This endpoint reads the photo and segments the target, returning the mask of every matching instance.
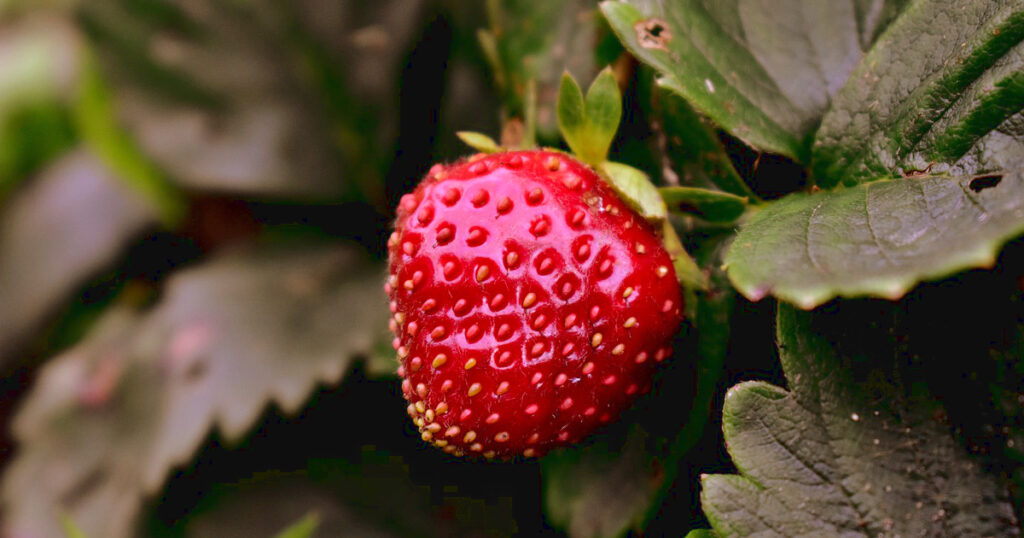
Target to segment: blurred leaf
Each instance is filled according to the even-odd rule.
[[[707,529],[696,529],[690,531],[684,538],[717,538],[718,536],[713,530]]]
[[[834,105],[823,120],[814,149],[814,169],[821,186],[850,185],[932,169],[938,171],[945,167],[931,167],[935,163],[951,163],[953,174],[974,174],[1006,166],[995,163],[993,154],[1006,154],[1009,150],[996,134],[1015,139],[1013,151],[1018,158],[1023,152],[1021,104],[1024,100],[1024,8],[1019,1],[926,0],[914,3],[873,48],[835,98]]]
[[[0,369],[7,369],[16,361],[18,351],[66,299],[94,273],[111,264],[120,256],[130,241],[156,222],[156,214],[146,202],[129,190],[95,157],[86,151],[78,150],[62,157],[43,171],[35,180],[12,196],[0,217],[0,306]]]
[[[320,518],[314,511],[305,516],[299,521],[291,525],[276,535],[275,538],[312,538],[320,523]]]
[[[746,210],[748,199],[727,193],[692,187],[662,187],[659,191],[670,211],[684,213],[691,213],[709,222],[728,223],[733,222],[740,218]]]
[[[159,490],[170,470],[186,461],[213,427],[229,442],[239,440],[271,401],[287,413],[297,412],[317,383],[336,383],[344,374],[354,355],[367,353],[387,315],[379,289],[380,273],[346,247],[324,245],[286,248],[250,247],[177,273],[169,283],[163,299],[149,312],[110,311],[83,342],[47,364],[17,417],[13,429],[23,449],[2,479],[6,533],[55,536],[58,513],[66,512],[91,535],[118,538],[130,535],[143,498]]]
[[[182,194],[170,184],[139,150],[133,140],[118,126],[108,89],[93,61],[86,59],[74,109],[77,128],[84,144],[102,160],[123,181],[139,192],[158,210],[165,226],[175,228],[185,216],[187,202]]]
[[[662,76],[660,83],[678,94],[725,129],[757,149],[777,153],[804,162],[808,161],[810,138],[830,102],[863,54],[862,35],[874,35],[876,30],[861,25],[885,22],[879,17],[863,17],[864,2],[856,0],[819,1],[815,0],[685,0],[677,2],[635,0],[628,2],[606,1],[600,6],[616,34],[638,59],[656,68]]]
[[[78,77],[81,43],[73,27],[55,17],[37,17],[24,18],[15,22],[0,22],[0,204],[15,185],[29,176],[56,154],[70,146],[72,138],[66,117],[56,104],[69,96]]]
[[[606,179],[620,197],[643,217],[653,224],[658,225],[667,218],[667,208],[658,190],[643,171],[624,164],[606,161],[598,167]]]
[[[727,393],[724,409],[724,432],[729,452],[742,475],[712,475],[703,477],[702,506],[716,532],[723,536],[797,536],[814,534],[836,536],[891,535],[914,536],[1012,536],[1016,518],[1003,488],[951,438],[948,427],[937,419],[942,408],[918,387],[905,387],[890,364],[879,365],[890,356],[880,349],[867,356],[876,360],[862,382],[855,381],[851,362],[865,360],[860,349],[840,351],[846,343],[811,327],[814,315],[780,305],[778,321],[779,348],[789,390],[758,381],[740,383]],[[865,343],[849,342],[855,347]]]
[[[373,538],[390,538],[396,536],[372,521],[367,515],[348,505],[332,491],[329,486],[309,479],[305,473],[287,473],[273,471],[258,473],[252,478],[228,485],[216,485],[204,492],[199,507],[188,514],[180,534],[192,538],[269,538],[268,529],[278,528],[301,517],[300,521],[274,538],[355,536]],[[306,532],[288,536],[285,532]]]
[[[398,115],[393,104],[398,88],[387,67],[398,64],[419,10],[386,3],[371,10],[351,3],[257,1],[240,3],[203,0],[181,4],[161,3],[164,12],[159,17],[135,3],[106,0],[82,3],[80,18],[100,52],[101,64],[110,80],[117,113],[143,150],[175,180],[185,187],[254,196],[274,196],[297,200],[338,199],[358,191],[371,198],[379,194],[384,156],[389,158]]]
[[[73,27],[56,17],[36,16],[9,21],[0,21],[0,73],[0,117],[4,117],[14,109],[27,103],[36,103],[68,96],[73,88],[78,76],[81,47],[79,36]]]
[[[491,62],[495,80],[502,94],[507,116],[522,117],[525,113],[529,81],[535,81],[537,100],[537,129],[542,137],[552,140],[556,135],[557,120],[555,110],[557,90],[562,74],[567,71],[580,80],[592,80],[597,73],[600,65],[595,55],[595,47],[601,28],[600,17],[592,2],[584,0],[559,0],[540,2],[529,0],[487,0],[490,27],[481,34],[486,56]]]
[[[654,104],[653,115],[658,118],[666,138],[665,157],[679,176],[680,182],[685,185],[708,188],[716,187],[728,193],[754,200],[756,196],[736,171],[728,154],[723,147],[713,127],[707,119],[700,116],[679,96],[663,88],[657,88],[652,100]]]
[[[622,447],[611,447],[605,440],[585,447],[557,450],[542,459],[544,483],[544,497],[546,513],[554,525],[565,530],[571,538],[609,538],[623,536],[631,529],[638,529],[660,483],[656,465],[646,447],[647,435],[635,427]]]
[[[63,528],[65,538],[87,538],[87,535],[81,531],[71,518],[66,516],[61,516],[61,524]]]
[[[481,133],[466,131],[459,131],[456,134],[465,144],[478,151],[484,153],[492,153],[500,151],[502,149],[494,139]]]

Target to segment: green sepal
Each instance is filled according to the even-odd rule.
[[[657,187],[653,185],[646,173],[636,168],[620,163],[606,161],[596,166],[603,177],[613,188],[623,201],[647,220],[657,226],[668,217],[668,209]]]
[[[723,192],[694,187],[673,186],[660,188],[659,192],[670,212],[684,214],[691,214],[709,222],[720,223],[729,223],[734,222],[742,216],[748,207],[749,198]]]
[[[610,68],[605,68],[592,83],[585,98],[580,87],[568,72],[563,74],[560,86],[557,104],[557,118],[559,127],[563,137],[573,152],[584,162],[596,167],[605,161],[620,121],[622,112],[621,96],[617,82]]]
[[[460,131],[455,133],[461,141],[477,151],[484,153],[493,153],[501,151],[502,147],[492,138],[484,134],[470,131]]]

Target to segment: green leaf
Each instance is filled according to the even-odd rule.
[[[695,529],[686,534],[685,538],[717,538],[718,536],[713,530],[707,529]]]
[[[710,222],[727,223],[733,222],[740,218],[746,210],[748,199],[731,194],[722,192],[693,187],[663,187],[658,190],[671,212],[690,213]]]
[[[664,155],[679,177],[679,181],[682,185],[709,188],[716,187],[720,190],[756,201],[756,196],[734,168],[730,157],[723,147],[713,127],[707,119],[699,115],[679,96],[663,88],[657,88],[653,97],[654,115],[659,118],[666,138]]]
[[[924,536],[1004,536],[1014,527],[1016,518],[1003,487],[950,436],[949,427],[934,418],[943,410],[919,387],[904,386],[892,363],[891,336],[883,331],[866,341],[849,337],[850,319],[804,313],[781,304],[778,319],[779,350],[789,390],[758,381],[741,383],[726,393],[723,428],[728,449],[741,475],[711,475],[703,477],[702,506],[716,533],[722,536]],[[818,322],[834,322],[831,332],[823,334]]]
[[[892,177],[928,169],[943,171],[947,163],[953,172],[972,174],[995,170],[990,150],[982,140],[995,130],[1020,140],[1019,115],[1024,95],[1024,7],[1017,1],[925,0],[913,3],[869,53],[834,100],[833,107],[824,118],[814,148],[814,168],[819,186],[854,185],[886,176]]]
[[[810,309],[837,295],[846,296],[873,295],[896,299],[921,280],[943,277],[967,268],[993,265],[1002,243],[1024,231],[1024,165],[1016,170],[989,176],[930,176],[881,181],[832,192],[791,195],[762,208],[742,226],[725,259],[731,281],[747,297],[755,301],[769,294]]]
[[[0,371],[6,372],[14,365],[26,346],[67,300],[97,272],[109,266],[122,256],[130,243],[146,230],[158,224],[158,216],[152,206],[130,190],[97,158],[85,150],[79,149],[62,156],[45,168],[32,181],[13,193],[0,213],[0,297]]]
[[[604,1],[600,7],[619,38],[636,58],[655,68],[662,76],[660,83],[681,96],[722,127],[757,149],[784,155],[802,162],[808,161],[811,136],[829,105],[831,98],[847,78],[865,50],[862,36],[875,34],[875,26],[886,21],[880,17],[866,17],[862,0],[839,0],[824,2],[817,0],[684,0],[673,2],[634,0],[627,2]],[[872,7],[887,5],[877,1]]]
[[[624,164],[606,161],[597,166],[604,177],[622,199],[642,216],[649,221],[657,225],[666,218],[668,213],[666,205],[658,190],[643,171]]]
[[[544,485],[545,512],[554,526],[565,530],[573,538],[612,538],[626,535],[632,529],[638,528],[659,484],[655,462],[646,448],[646,433],[634,426],[622,447],[611,447],[609,442],[604,441],[580,448],[571,448],[555,451],[541,460]]]
[[[311,512],[295,523],[275,535],[275,538],[311,538],[319,526],[320,518],[315,512]]]
[[[494,139],[482,133],[467,131],[459,131],[456,134],[465,144],[478,151],[484,153],[492,153],[500,151],[502,149]]]
[[[283,247],[255,245],[231,252],[175,274],[157,305],[142,312],[123,307],[110,311],[81,343],[46,364],[14,420],[13,431],[22,449],[4,474],[0,494],[5,515],[1,535],[55,536],[59,534],[57,514],[68,513],[89,535],[116,538],[130,536],[144,498],[156,494],[172,469],[185,463],[214,428],[226,443],[238,442],[271,402],[286,414],[298,411],[318,384],[332,384],[341,379],[355,356],[370,353],[378,329],[386,323],[388,313],[379,296],[380,270],[347,247],[323,244]]]

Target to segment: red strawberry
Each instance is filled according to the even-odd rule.
[[[537,456],[556,446],[571,444],[618,416],[641,393],[649,389],[655,366],[671,354],[669,341],[681,320],[681,295],[670,258],[647,222],[622,202],[594,171],[568,156],[551,151],[520,151],[478,156],[446,167],[436,165],[413,193],[403,196],[389,244],[390,276],[387,284],[403,391],[410,413],[425,439],[455,455],[478,454],[488,457]]]

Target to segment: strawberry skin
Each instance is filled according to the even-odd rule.
[[[400,362],[399,373],[409,412],[424,438],[451,454],[487,457],[540,456],[554,447],[572,444],[616,417],[649,387],[656,366],[672,354],[668,344],[682,318],[682,298],[670,258],[649,224],[625,204],[591,169],[564,154],[547,151],[519,151],[476,156],[446,167],[437,164],[415,190],[400,200],[394,232],[388,242],[390,274],[386,287],[393,316],[390,325]]]

